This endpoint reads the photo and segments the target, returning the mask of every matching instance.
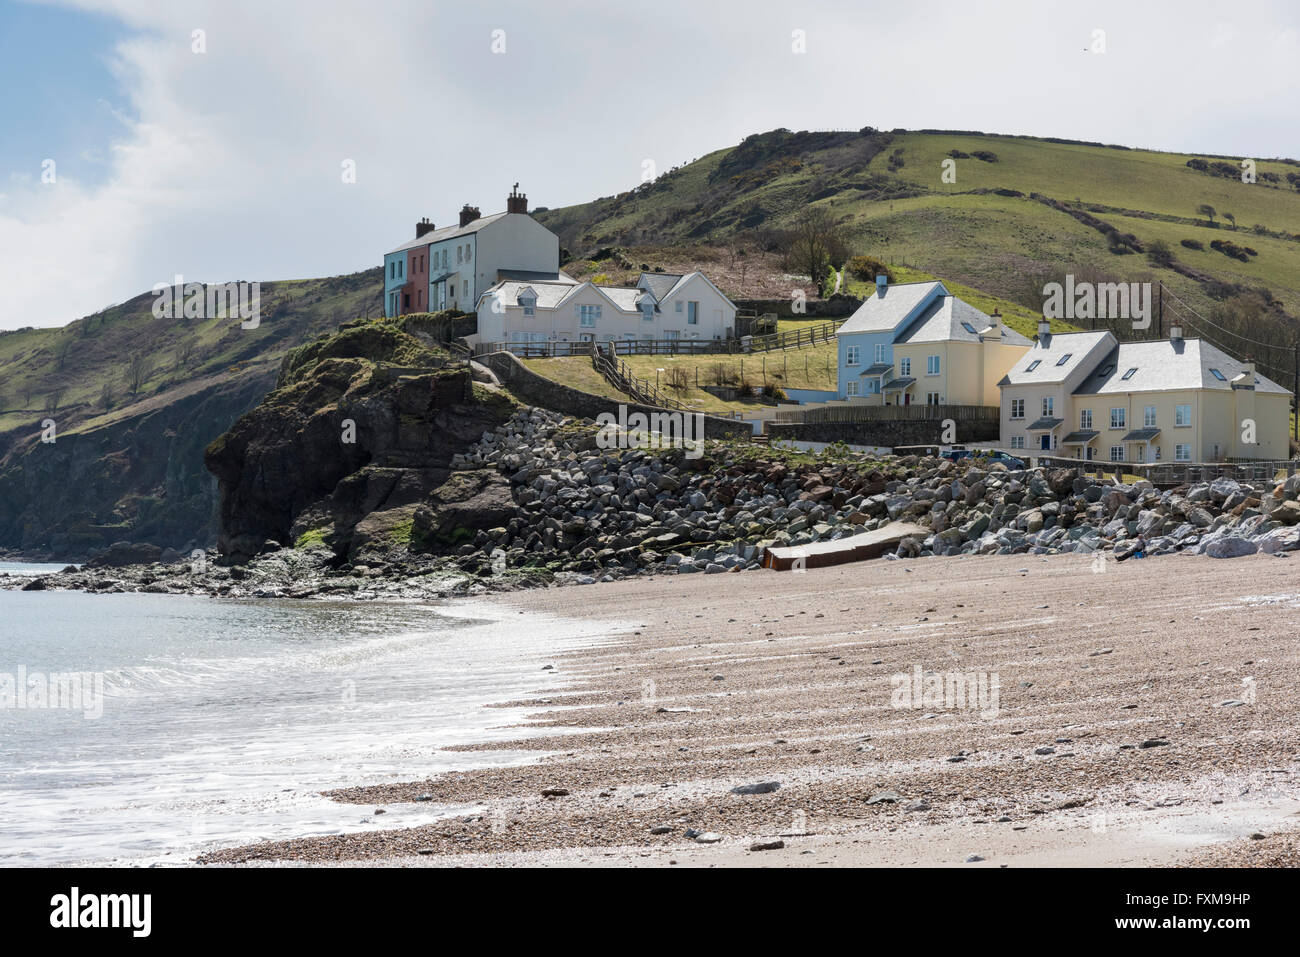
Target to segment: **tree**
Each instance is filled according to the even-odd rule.
[[[66,392],[66,387],[59,386],[47,393],[45,409],[46,412],[53,412],[57,410],[62,399]]]
[[[847,244],[843,230],[826,208],[811,208],[803,211],[795,220],[790,232],[786,253],[791,263],[799,272],[808,274],[820,287],[825,281],[829,270],[845,259]]]
[[[1208,204],[1202,204],[1196,208],[1197,213],[1207,217],[1211,226],[1214,226],[1214,218],[1217,214],[1217,212],[1213,206]]]
[[[126,382],[131,394],[137,394],[142,386],[148,379],[153,372],[152,365],[146,357],[137,355],[131,359],[126,371]]]
[[[1174,257],[1172,252],[1167,244],[1160,240],[1155,240],[1148,246],[1147,253],[1149,260],[1157,266],[1168,267],[1173,263]]]
[[[1230,222],[1233,230],[1236,231],[1236,219],[1234,214],[1226,211],[1222,213],[1222,217],[1226,220]]]

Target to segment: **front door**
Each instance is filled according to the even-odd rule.
[[[1047,451],[1051,451],[1051,438],[1050,433],[1044,433],[1041,438],[1041,442],[1040,446],[1041,450]]]

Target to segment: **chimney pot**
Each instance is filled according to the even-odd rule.
[[[515,183],[513,188],[507,199],[507,213],[516,214],[527,214],[528,210],[527,198],[525,194],[519,192],[518,188],[519,184]]]
[[[1042,341],[1051,336],[1051,327],[1050,322],[1046,317],[1039,319],[1037,327],[1039,340]]]

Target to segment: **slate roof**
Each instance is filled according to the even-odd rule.
[[[837,330],[836,335],[881,331],[894,331],[937,287],[943,295],[947,295],[947,290],[939,281],[891,284],[886,287],[883,295],[873,292]]]
[[[993,322],[992,318],[963,300],[951,295],[946,295],[928,304],[895,339],[900,343],[913,343],[959,341],[975,343],[980,341],[980,334],[988,331]],[[1031,340],[1001,323],[1001,340],[1009,345],[1032,346]]]
[[[1098,430],[1078,430],[1070,433],[1059,441],[1063,444],[1086,444],[1094,439],[1100,434]]]
[[[1137,429],[1128,432],[1121,441],[1126,442],[1145,441],[1149,441],[1160,435],[1160,428],[1150,427],[1148,428]]]
[[[1227,391],[1232,389],[1232,380],[1243,373],[1245,363],[1225,353],[1207,341],[1199,339],[1184,339],[1176,343],[1170,340],[1121,343],[1111,350],[1074,392],[1079,395],[1187,390],[1200,389]],[[1256,392],[1290,395],[1289,390],[1256,372]],[[1219,369],[1225,380],[1217,379],[1210,369]],[[1128,379],[1122,378],[1129,369],[1137,369]]]
[[[1092,350],[1107,341],[1113,345],[1116,341],[1109,331],[1062,333],[1051,334],[1038,342],[1016,362],[999,383],[1001,386],[1061,383],[1082,364]],[[1063,365],[1058,363],[1067,355],[1071,356]],[[1038,365],[1030,369],[1036,360]]]
[[[1027,427],[1027,431],[1051,431],[1063,423],[1064,419],[1044,416],[1036,420]]]
[[[475,233],[484,227],[502,218],[509,214],[502,212],[473,220],[464,226],[451,226],[429,232],[417,238],[412,239],[389,251],[386,255],[421,246]]]

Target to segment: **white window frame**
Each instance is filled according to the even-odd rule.
[[[1124,461],[1124,445],[1114,445],[1110,447],[1110,462],[1120,463]]]
[[[699,301],[687,301],[687,325],[699,325]]]
[[[597,304],[580,304],[575,307],[577,309],[580,326],[586,328],[593,328],[601,317],[601,306]]]
[[[904,357],[900,359],[900,375],[907,376],[911,374],[911,357]]]
[[[1080,411],[1080,429],[1090,430],[1092,427],[1092,410],[1088,409],[1084,409]]]
[[[886,346],[882,343],[877,343],[874,347],[874,359],[875,363],[881,363],[885,362]]]
[[[1015,420],[1023,420],[1025,417],[1025,398],[1014,398],[1010,400],[1010,419]]]
[[[1042,396],[1042,417],[1054,417],[1054,396]]]
[[[1191,462],[1190,448],[1190,444],[1180,443],[1175,445],[1175,461],[1182,462]]]
[[[1011,437],[1011,449],[1025,449],[1025,437],[1021,435]]]
[[[1145,406],[1143,416],[1144,428],[1152,428],[1157,426],[1158,416],[1157,407],[1153,406]]]
[[[1174,423],[1175,427],[1190,427],[1192,423],[1191,418],[1191,404],[1179,404],[1175,406],[1175,419]]]
[[[929,406],[937,406],[942,404],[941,399],[941,394],[937,391],[931,391],[926,393],[926,404]]]
[[[940,355],[931,355],[927,357],[927,376],[936,376],[941,374],[941,359]]]
[[[859,384],[857,380],[849,380],[846,384],[846,396],[859,396]]]
[[[851,345],[846,348],[846,367],[855,367],[860,365],[860,346],[856,345]]]
[[[1113,407],[1109,409],[1110,417],[1110,422],[1109,426],[1110,430],[1123,430],[1127,428],[1126,421],[1126,407]]]

